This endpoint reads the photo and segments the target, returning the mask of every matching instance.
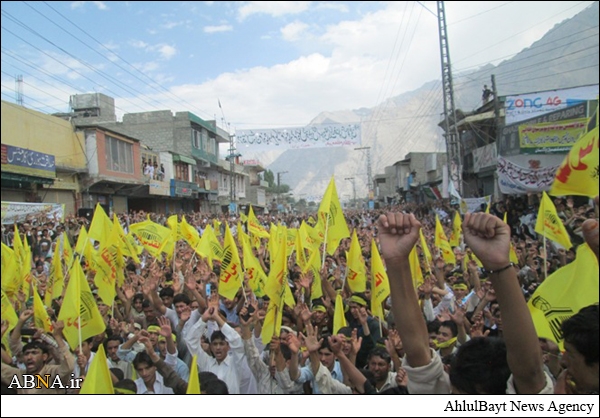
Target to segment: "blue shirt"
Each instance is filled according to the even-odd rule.
[[[300,369],[300,376],[295,382],[299,384],[302,384],[308,381],[310,381],[313,388],[313,394],[322,394],[315,382],[315,377],[313,373],[310,365],[306,365]],[[343,376],[340,363],[336,360],[333,368],[330,372],[332,378],[339,381],[339,382],[343,382]]]

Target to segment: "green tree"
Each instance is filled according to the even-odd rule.
[[[269,188],[272,188],[274,185],[275,187],[275,177],[274,173],[270,170],[266,169],[264,173],[264,182],[265,180],[268,184]]]

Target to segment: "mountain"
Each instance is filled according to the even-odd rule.
[[[595,84],[599,83],[598,66],[599,49],[598,34],[598,2],[595,3],[575,16],[556,25],[540,39],[511,58],[496,65],[489,64],[468,73],[453,74],[455,101],[457,110],[471,111],[481,106],[481,92],[484,84],[491,86],[491,76],[495,75],[498,94],[503,96]],[[362,147],[370,147],[373,176],[383,173],[385,167],[405,158],[408,152],[445,152],[445,144],[439,124],[443,110],[443,96],[441,79],[426,83],[418,89],[390,98],[375,108],[363,108],[355,110],[325,111],[316,116],[310,124],[341,123],[362,123]],[[282,183],[288,184],[297,199],[319,200],[334,172],[336,176],[336,186],[341,200],[348,200],[353,194],[352,181],[343,181],[348,177],[354,177],[357,196],[365,196],[367,189],[367,152],[343,147],[296,150],[286,150],[267,167],[274,172],[287,171],[282,177]]]

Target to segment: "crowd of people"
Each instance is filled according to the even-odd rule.
[[[262,336],[270,298],[254,293],[246,270],[245,281],[232,300],[219,294],[221,261],[200,256],[184,239],[177,241],[173,259],[152,256],[144,249],[139,255],[139,264],[129,256],[124,262],[124,284],[117,287],[113,306],[106,305],[95,287],[93,262],[81,262],[107,329],[83,341],[72,351],[61,334],[64,326],[58,319],[64,295],[54,295],[46,310],[54,325],[51,333],[35,327],[30,294],[19,292],[9,299],[19,318],[12,328],[2,317],[2,393],[78,393],[78,389],[14,388],[13,379],[28,374],[48,374],[85,379],[98,348],[104,346],[115,393],[160,394],[185,394],[191,374],[198,374],[202,394],[554,394],[598,394],[598,303],[584,308],[562,323],[563,348],[553,339],[538,336],[526,302],[549,275],[575,260],[578,245],[589,245],[598,258],[598,199],[554,198],[555,207],[575,246],[569,249],[548,241],[547,246],[534,229],[540,198],[535,196],[509,197],[462,216],[462,237],[453,248],[456,264],[445,261],[435,244],[436,217],[450,237],[458,207],[445,200],[422,205],[408,204],[374,210],[345,211],[349,232],[356,231],[365,267],[366,291],[353,293],[348,282],[350,237],[342,239],[334,253],[318,253],[322,261],[319,276],[301,267],[298,252],[289,255],[285,278],[294,302],[282,310],[280,331],[267,341]],[[89,228],[89,220],[70,215],[63,220],[30,218],[26,222],[2,225],[2,243],[12,248],[16,231],[32,250],[31,280],[44,301],[55,257],[61,257],[64,239],[74,248],[82,228]],[[201,237],[207,228],[213,226],[222,246],[227,224],[233,236],[250,232],[245,217],[224,214],[186,213],[185,220]],[[389,281],[389,296],[381,306],[383,316],[372,313],[372,241],[381,255]],[[265,232],[274,224],[296,229],[305,223],[314,225],[315,215],[256,215]],[[148,219],[165,226],[169,215],[140,212],[115,214],[126,234],[131,225]],[[270,240],[262,237],[253,248],[253,254],[268,277],[274,262]],[[408,257],[415,246],[424,279],[416,286]],[[338,328],[336,299],[342,298],[344,326]],[[242,265],[245,257],[240,240],[236,240]],[[511,262],[509,255],[512,244],[519,262]],[[419,238],[422,230],[426,245]]]

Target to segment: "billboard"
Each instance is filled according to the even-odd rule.
[[[510,96],[506,96],[505,105],[505,121],[506,125],[515,123],[543,115],[558,110],[564,109],[571,106],[591,100],[595,100],[599,94],[599,86],[596,84],[565,89],[553,90]]]
[[[26,175],[53,179],[56,177],[55,156],[10,145],[1,144],[1,161],[2,171]]]

